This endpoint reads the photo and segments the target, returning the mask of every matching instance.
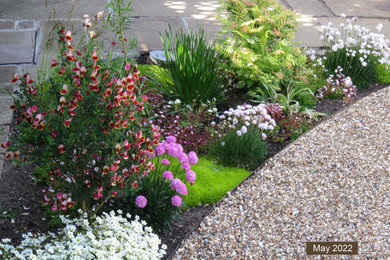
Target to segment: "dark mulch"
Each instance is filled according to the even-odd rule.
[[[0,239],[5,238],[11,238],[16,245],[21,239],[21,234],[28,232],[45,232],[52,229],[46,220],[42,220],[44,210],[40,207],[42,199],[42,186],[35,184],[31,178],[32,166],[26,166],[22,167],[12,165],[7,161],[4,166],[4,171],[0,184]],[[188,237],[190,233],[198,227],[201,222],[212,210],[213,206],[201,206],[190,209],[183,213],[181,221],[174,222],[172,231],[165,234],[161,235],[162,242],[168,246],[166,259],[169,259],[183,240]],[[343,108],[342,102],[338,100],[323,100],[314,108],[318,111],[331,115]],[[285,147],[288,143],[286,142],[282,144],[278,143],[269,145],[271,157]],[[371,89],[364,91],[358,93],[358,99],[365,96],[386,86],[383,85],[375,85]],[[145,54],[142,58],[145,64],[148,58]],[[10,222],[13,215],[15,216],[15,222]]]

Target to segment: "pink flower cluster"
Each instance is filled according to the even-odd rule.
[[[324,98],[328,93],[333,93],[340,92],[342,91],[344,102],[347,103],[351,101],[357,94],[356,86],[353,83],[350,77],[344,77],[346,76],[342,73],[343,69],[339,66],[338,66],[335,71],[335,77],[332,73],[327,80],[327,86],[324,85],[323,87],[318,90],[316,97],[320,99]]]
[[[157,146],[155,150],[155,155],[160,156],[167,155],[170,159],[165,158],[161,159],[161,163],[167,167],[170,165],[170,160],[176,158],[181,164],[181,168],[186,172],[185,177],[188,182],[192,185],[194,184],[196,177],[195,171],[191,170],[191,165],[194,165],[198,163],[198,158],[196,153],[192,151],[187,154],[184,152],[183,148],[180,144],[176,143],[176,138],[173,136],[168,136],[165,141]],[[171,181],[171,188],[180,194],[184,196],[188,194],[187,186],[178,178],[174,178],[172,172],[167,169],[165,170],[162,175],[167,180]],[[172,199],[172,205],[177,206],[177,207],[181,206],[182,200],[179,195],[175,195]]]

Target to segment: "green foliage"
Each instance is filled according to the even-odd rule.
[[[186,34],[182,31],[176,32],[174,37],[171,28],[165,32],[166,40],[161,36],[162,43],[165,51],[166,61],[160,65],[166,68],[170,81],[165,81],[161,89],[170,99],[180,99],[184,104],[188,104],[195,109],[202,103],[207,103],[215,98],[218,104],[223,98],[221,87],[223,80],[217,73],[219,70],[219,61],[216,54],[216,50],[209,44],[207,44],[204,35],[204,31],[200,30],[198,34],[194,34],[191,30],[190,34]]]
[[[254,127],[248,127],[247,133],[238,136],[235,130],[229,131],[224,138],[210,149],[210,155],[216,158],[218,163],[225,166],[238,167],[242,167],[249,170],[253,170],[257,168],[266,158],[267,154],[267,146],[262,137],[262,132],[258,129]]]
[[[110,27],[112,31],[116,34],[118,39],[121,41],[123,53],[124,55],[125,63],[127,63],[127,59],[128,49],[132,48],[133,50],[137,45],[137,39],[130,39],[127,41],[123,31],[124,27],[128,26],[132,23],[130,17],[131,19],[131,12],[134,11],[130,6],[133,1],[129,1],[128,4],[125,4],[125,0],[112,0],[108,2],[106,8],[110,11],[105,22],[106,28]]]
[[[150,88],[152,87],[156,88],[160,87],[162,83],[167,82],[170,84],[172,84],[166,70],[156,65],[152,65],[138,64],[138,69],[140,70],[140,74],[146,76],[148,79],[148,87]]]
[[[172,197],[177,194],[176,191],[171,188],[171,183],[168,179],[163,178],[161,172],[154,171],[147,176],[141,179],[136,190],[134,187],[127,187],[123,192],[119,199],[114,201],[114,205],[113,208],[120,209],[124,212],[139,216],[139,217],[147,222],[149,226],[151,226],[155,232],[163,232],[170,229],[172,221],[174,221],[180,218],[180,208],[172,205],[171,200]],[[135,198],[140,195],[147,197],[147,204],[145,208],[138,208],[135,203]]]
[[[215,203],[222,199],[224,195],[235,187],[251,173],[245,169],[225,167],[216,164],[212,161],[205,158],[200,158],[198,164],[193,166],[192,169],[196,172],[197,176],[196,183],[193,185],[188,187],[189,194],[183,198],[184,206],[188,208],[200,205]]]
[[[390,70],[388,69],[386,69],[386,65],[384,64],[378,64],[376,68],[377,78],[377,82],[380,83],[390,83]]]
[[[278,92],[280,89],[280,82],[284,78],[284,74],[288,74],[292,78],[299,80],[300,69],[305,65],[306,59],[305,55],[297,48],[292,45],[291,40],[297,27],[296,16],[294,12],[285,8],[275,1],[271,0],[254,0],[250,1],[240,0],[229,0],[220,2],[222,6],[221,11],[227,15],[219,18],[224,25],[221,33],[227,36],[217,47],[218,51],[223,54],[224,58],[228,60],[226,64],[226,69],[232,68],[238,81],[237,86],[253,91],[257,87],[262,87],[264,83],[272,87]]]
[[[138,164],[140,171],[149,170],[146,166],[153,143],[157,144],[159,136],[153,134],[157,131],[150,124],[145,124],[144,111],[145,98],[140,91],[142,83],[138,79],[138,71],[135,66],[121,64],[115,71],[110,64],[102,60],[94,49],[95,45],[94,40],[81,52],[72,49],[71,40],[71,32],[65,32],[63,28],[59,30],[61,46],[59,58],[53,61],[51,69],[41,82],[34,82],[27,74],[20,78],[20,89],[14,96],[17,135],[11,142],[11,150],[8,154],[30,163],[38,163],[38,180],[48,180],[44,201],[54,211],[65,211],[76,208],[81,208],[90,214],[95,206],[97,211],[125,185],[138,178],[140,174],[125,174],[124,170]],[[137,159],[132,158],[131,154],[140,154]],[[135,133],[129,136],[129,128]]]
[[[362,66],[362,62],[358,59],[360,59],[367,55],[359,53],[359,48],[351,48],[348,50],[347,48],[343,48],[336,51],[337,52],[331,51],[326,52],[326,59],[322,60],[325,67],[330,73],[333,73],[339,65],[343,70],[343,74],[350,77],[356,86],[358,90],[367,89],[371,84],[375,82],[377,78],[376,69],[376,60],[370,55],[365,59],[367,64],[366,66]],[[355,55],[351,55],[352,51],[356,51]]]

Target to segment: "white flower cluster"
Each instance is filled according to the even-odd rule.
[[[230,108],[228,111],[224,111],[219,117],[219,119],[223,120],[219,123],[218,127],[222,133],[225,129],[237,129],[237,135],[240,136],[247,132],[247,127],[251,126],[251,125],[265,131],[269,130],[273,130],[276,124],[267,111],[264,103],[255,106],[249,105],[239,105],[236,109]],[[264,132],[262,135],[264,140],[266,138],[266,134]],[[216,126],[215,122],[212,122],[211,125]],[[220,132],[219,134],[220,138],[222,135]]]
[[[344,97],[344,101],[347,103],[353,99],[357,94],[357,90],[350,77],[344,77],[346,76],[342,73],[343,69],[339,66],[338,66],[335,71],[335,75],[331,74],[327,80],[327,85],[319,89],[316,96],[319,100],[320,99],[324,98],[328,93],[335,93],[338,91],[342,91],[343,97]]]
[[[360,59],[362,66],[367,66],[367,60],[371,56],[375,57],[379,63],[383,64],[390,65],[390,49],[389,45],[390,43],[389,39],[386,39],[384,35],[379,33],[384,25],[380,24],[376,27],[378,32],[371,32],[367,28],[356,24],[357,18],[355,17],[351,19],[346,19],[346,23],[340,23],[339,28],[333,27],[330,21],[327,26],[319,26],[320,40],[329,46],[332,51],[335,52],[340,49],[346,48],[347,52],[347,56],[356,56],[357,52],[359,53]],[[313,61],[315,58],[315,52],[312,50],[310,57]],[[321,59],[318,59],[319,65],[323,65]]]
[[[104,212],[102,217],[98,217],[91,223],[88,221],[87,214],[83,214],[80,218],[71,220],[61,216],[61,221],[66,225],[64,229],[60,231],[58,235],[49,232],[49,235],[41,234],[32,235],[31,232],[23,236],[24,240],[16,247],[9,245],[10,239],[3,239],[0,245],[0,259],[54,259],[58,260],[65,259],[161,259],[165,253],[166,246],[162,245],[160,250],[159,246],[161,242],[157,235],[153,233],[151,227],[145,227],[146,223],[143,221],[140,222],[137,216],[134,221],[129,222],[130,216],[128,213],[125,218],[121,216],[122,212],[119,209],[117,216],[113,210],[109,214]]]

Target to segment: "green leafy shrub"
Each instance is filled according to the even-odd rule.
[[[275,1],[271,0],[255,0],[251,1],[241,0],[229,0],[225,1],[221,1],[221,10],[226,16],[219,18],[224,25],[222,31],[227,37],[219,44],[217,44],[217,49],[223,56],[227,60],[225,68],[228,69],[232,68],[237,80],[237,87],[239,87],[254,91],[258,87],[262,87],[264,83],[273,87],[276,91],[280,91],[280,81],[285,78],[285,74],[299,81],[300,69],[305,65],[306,59],[304,54],[297,48],[292,45],[291,40],[297,27],[296,17],[294,12],[285,8]]]
[[[222,84],[223,78],[218,75],[219,67],[219,61],[217,57],[216,51],[211,45],[207,44],[204,35],[204,31],[200,30],[198,34],[194,34],[191,30],[190,34],[185,34],[182,30],[174,35],[171,30],[165,32],[166,39],[161,38],[165,50],[166,62],[159,64],[166,68],[170,81],[165,81],[161,89],[171,100],[179,99],[185,104],[189,104],[192,108],[196,108],[202,103],[215,99],[218,104],[223,98]]]
[[[73,49],[71,32],[59,31],[61,47],[58,59],[53,61],[51,69],[41,82],[35,83],[27,74],[20,78],[16,76],[14,81],[20,81],[20,89],[14,96],[17,135],[13,139],[7,157],[14,157],[30,163],[38,163],[38,168],[42,165],[41,174],[45,169],[48,188],[44,195],[44,201],[52,210],[65,212],[72,208],[80,208],[89,213],[100,210],[108,199],[115,197],[118,191],[138,178],[142,173],[150,171],[152,167],[149,156],[159,141],[158,129],[148,123],[143,111],[148,98],[140,92],[141,85],[136,66],[122,64],[119,68],[107,68],[106,64],[94,49],[93,39],[89,46],[81,51]]]
[[[267,154],[267,145],[263,139],[262,131],[260,131],[255,127],[248,127],[246,133],[239,136],[235,130],[228,131],[226,135],[210,149],[210,155],[216,158],[218,163],[225,166],[237,167],[241,167],[249,170],[253,170],[257,168],[266,158]]]

